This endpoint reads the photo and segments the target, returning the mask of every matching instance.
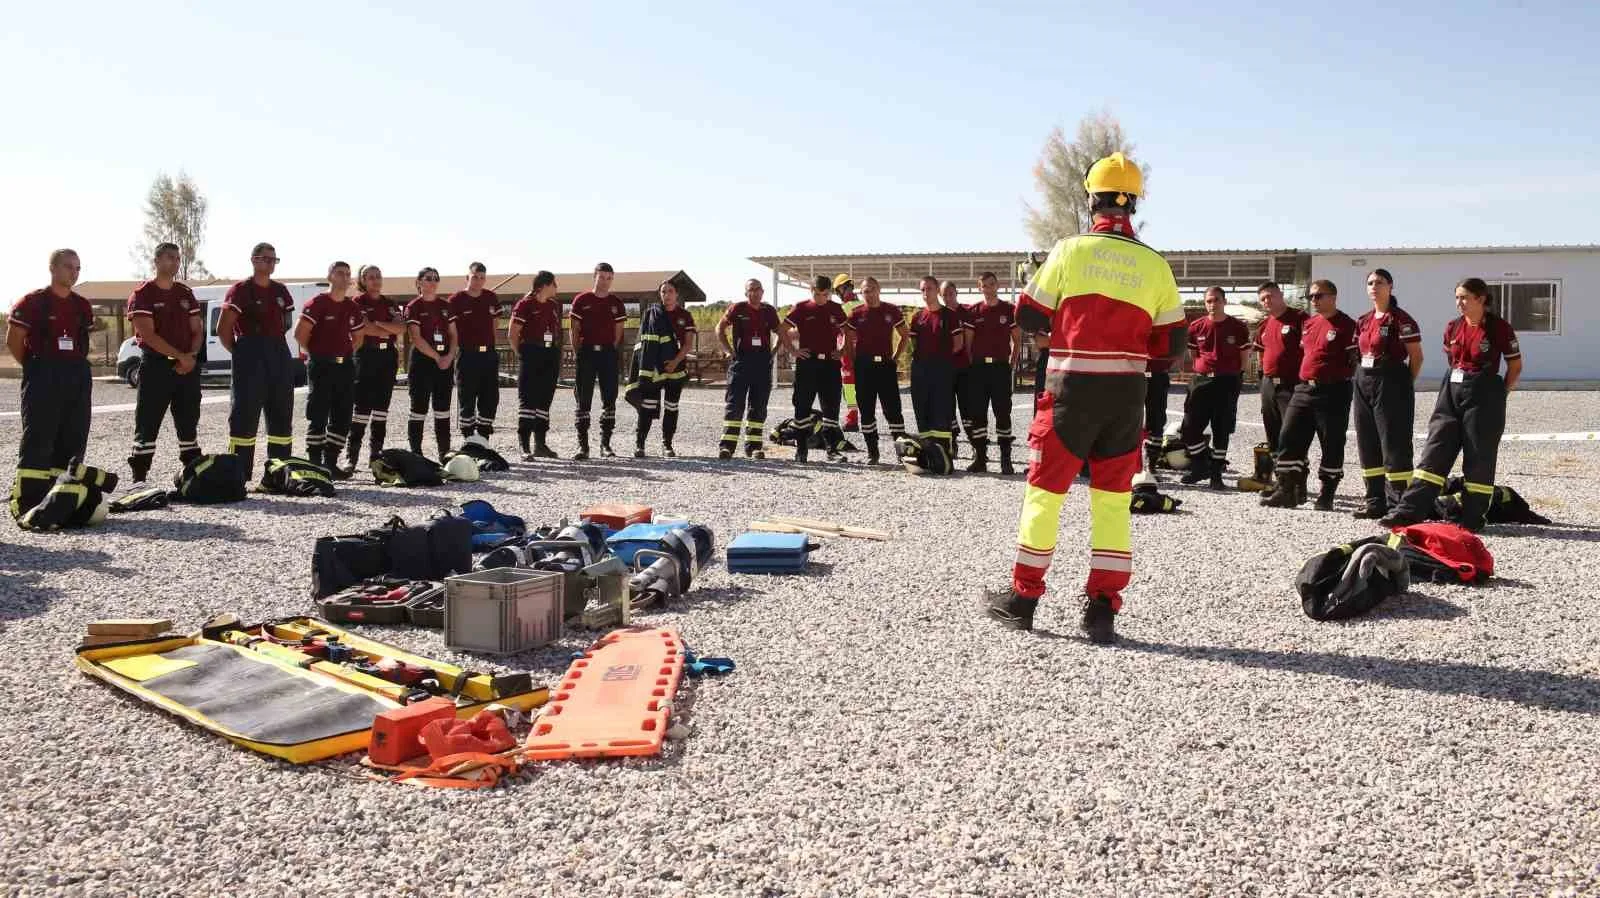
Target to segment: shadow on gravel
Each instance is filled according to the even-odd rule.
[[[1600,529],[1594,528],[1550,526],[1536,525],[1491,525],[1484,534],[1496,537],[1528,537],[1569,541],[1577,541],[1600,542]]]
[[[24,546],[0,544],[0,623],[30,617],[44,612],[54,600],[63,594],[59,588],[37,585],[43,573],[70,573],[85,569],[118,577],[132,577],[135,571],[108,564],[113,558],[109,553],[95,550],[58,550]]]
[[[1395,688],[1504,701],[1538,709],[1600,715],[1600,680],[1551,672],[1523,670],[1453,662],[1397,659],[1378,656],[1304,652],[1280,652],[1218,646],[1189,646],[1147,642],[1125,638],[1119,643],[1124,649],[1200,661],[1221,662],[1244,667],[1337,677]]]
[[[390,487],[372,487],[368,488],[342,489],[338,492],[340,497],[354,499],[378,506],[403,507],[438,507],[449,502],[443,501],[439,495],[427,492],[422,488]]]
[[[265,542],[265,540],[247,538],[244,529],[228,524],[210,524],[163,517],[122,517],[115,520],[114,531],[146,539],[188,541],[210,538],[219,538],[241,543],[252,542]]]
[[[1400,597],[1384,602],[1360,619],[1377,620],[1387,619],[1396,620],[1453,620],[1468,615],[1467,609],[1440,597],[1411,592]]]
[[[273,498],[257,495],[252,497],[244,504],[239,506],[241,510],[276,516],[293,516],[305,514],[330,514],[345,510],[345,505],[334,501],[291,498]]]

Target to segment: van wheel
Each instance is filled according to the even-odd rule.
[[[141,375],[141,364],[136,361],[129,365],[124,376],[126,381],[131,388],[137,389],[140,383]]]

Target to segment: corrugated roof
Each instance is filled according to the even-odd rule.
[[[611,291],[629,302],[654,297],[661,282],[670,279],[678,289],[681,300],[686,303],[706,302],[705,292],[682,270],[670,271],[616,272]],[[78,293],[91,301],[125,300],[142,281],[85,281],[74,287]],[[487,275],[487,285],[498,293],[519,297],[530,289],[533,272]],[[567,301],[592,287],[592,272],[557,274],[558,300]],[[408,298],[413,295],[414,273],[408,272],[400,276],[385,272],[385,295]],[[441,275],[439,293],[447,295],[466,288],[466,275]],[[191,288],[235,283],[235,278],[188,282]],[[310,283],[325,282],[325,278],[274,277],[283,283]]]

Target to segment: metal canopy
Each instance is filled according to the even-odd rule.
[[[926,275],[957,281],[963,291],[975,290],[977,277],[985,271],[994,271],[1003,288],[1014,291],[1024,286],[1031,269],[1030,254],[1024,251],[985,251],[979,252],[810,255],[750,257],[750,261],[773,270],[773,284],[808,289],[819,274],[830,278],[845,272],[859,283],[869,275],[877,278],[884,293],[918,293],[920,279]],[[1274,280],[1283,285],[1286,293],[1294,294],[1310,280],[1311,254],[1290,250],[1220,250],[1163,252],[1182,290],[1191,291],[1219,285],[1230,292],[1252,292],[1261,281]],[[1042,260],[1042,253],[1031,257]]]

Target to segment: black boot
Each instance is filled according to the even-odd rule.
[[[1492,498],[1492,494],[1475,493],[1469,490],[1462,495],[1460,526],[1472,533],[1481,532],[1486,523],[1486,518]]]
[[[131,456],[128,460],[131,482],[135,484],[143,484],[146,480],[153,461],[152,456]]]
[[[1013,476],[1016,472],[1013,464],[1012,455],[1012,443],[1008,442],[1002,442],[999,446],[999,451],[1000,473],[1005,476]]]
[[[1144,446],[1145,466],[1145,470],[1153,476],[1155,472],[1162,462],[1162,451],[1160,443],[1152,443],[1147,440]]]
[[[590,458],[590,446],[589,433],[587,428],[581,428],[578,432],[578,440],[579,448],[576,454],[573,456],[574,460],[586,460]]]
[[[1105,596],[1095,596],[1087,599],[1084,605],[1080,627],[1092,643],[1102,645],[1115,643],[1116,639],[1114,624],[1115,612],[1110,598]]]
[[[808,460],[809,444],[809,433],[802,433],[796,438],[795,461],[799,463],[806,463]]]
[[[987,458],[987,441],[981,439],[972,441],[974,459],[966,468],[966,472],[979,473],[988,471]]]
[[[1223,480],[1223,472],[1226,466],[1226,459],[1219,457],[1213,457],[1210,463],[1210,467],[1208,487],[1214,490],[1225,490],[1226,486]]]
[[[1321,488],[1314,506],[1317,510],[1328,511],[1333,509],[1334,499],[1339,482],[1339,478],[1327,477],[1320,477]]]
[[[451,451],[452,435],[448,418],[436,418],[435,423],[435,432],[440,460]]]
[[[611,444],[613,429],[607,426],[606,422],[602,422],[600,437],[600,455],[604,458],[615,458],[616,454]]]
[[[879,443],[876,435],[865,439],[867,458],[867,464],[872,465],[880,464]]]
[[[987,615],[1009,629],[1021,631],[1031,631],[1038,602],[1037,598],[1025,598],[1010,590],[1003,592],[985,592]]]
[[[374,421],[370,426],[369,461],[379,456],[385,447],[386,433],[386,421]],[[355,456],[359,454],[359,441],[353,441],[352,446],[355,451],[352,456],[352,468],[355,462]]]
[[[518,424],[518,441],[524,460],[532,459],[533,455],[530,445],[533,429],[531,421],[521,420]]]
[[[1180,478],[1181,483],[1189,485],[1197,484],[1210,478],[1210,471],[1211,455],[1208,451],[1200,454],[1189,456],[1189,467]]]
[[[408,422],[407,433],[410,451],[421,456],[423,450],[424,422],[413,420]]]
[[[1389,506],[1384,489],[1384,477],[1365,477],[1365,494],[1363,506],[1352,514],[1354,518],[1364,520],[1376,520],[1384,518],[1388,514]]]
[[[1275,486],[1272,490],[1263,495],[1260,504],[1265,507],[1290,508],[1299,506],[1305,501],[1304,486],[1305,474],[1297,471],[1279,472]]]
[[[366,425],[353,422],[350,426],[345,451],[349,469],[354,469],[357,463],[361,445],[366,434]]]

